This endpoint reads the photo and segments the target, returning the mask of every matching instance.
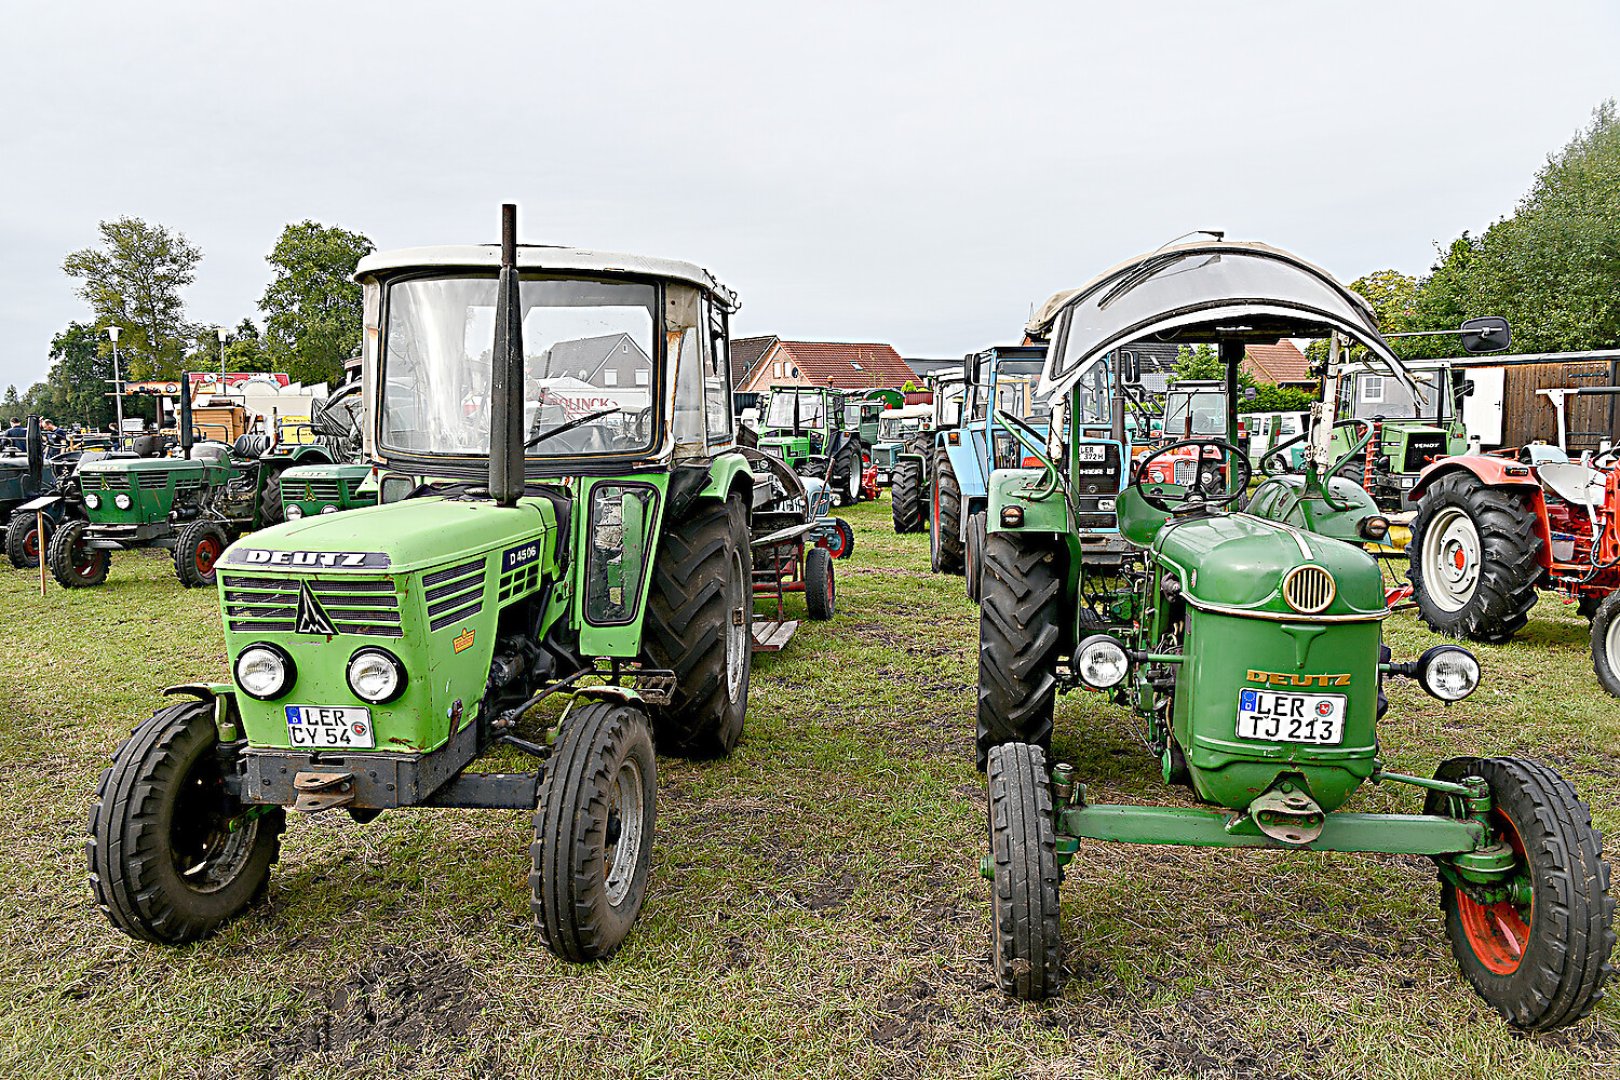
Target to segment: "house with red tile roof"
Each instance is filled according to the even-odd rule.
[[[881,343],[791,341],[773,337],[768,339],[742,339],[751,353],[758,341],[768,341],[735,388],[739,393],[757,393],[776,385],[829,386],[846,389],[899,388],[909,381],[921,386],[921,380],[892,346]],[[739,353],[737,341],[733,341],[734,372]]]
[[[1308,358],[1289,340],[1284,338],[1274,345],[1248,344],[1241,369],[1257,382],[1272,383],[1280,386],[1311,390],[1316,388],[1317,380],[1310,374]]]

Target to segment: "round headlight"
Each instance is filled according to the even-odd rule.
[[[1358,530],[1363,539],[1376,542],[1381,541],[1387,536],[1390,526],[1388,519],[1378,515],[1372,515],[1362,519]]]
[[[300,520],[304,515],[304,510],[299,506],[295,504],[286,507],[284,511],[284,515],[287,520]]]
[[[248,694],[256,699],[267,700],[283,695],[292,685],[295,668],[292,660],[283,650],[268,644],[255,644],[247,647],[238,655],[234,668],[237,684]]]
[[[393,700],[403,691],[406,681],[404,667],[397,658],[381,648],[363,648],[351,657],[347,667],[347,682],[357,697],[372,704],[381,704]]]
[[[1075,652],[1074,670],[1084,685],[1093,689],[1109,689],[1121,683],[1129,672],[1129,661],[1123,645],[1114,637],[1104,634],[1090,636],[1081,642]]]
[[[336,505],[327,505],[319,512],[323,515],[337,513],[339,509]]]
[[[114,496],[114,503],[117,508],[121,510],[128,510],[132,504],[132,499],[126,494],[120,493]]]
[[[84,502],[87,508],[93,510],[99,508],[100,502],[99,496],[93,493],[86,493],[84,496]]]
[[[1452,702],[1465,698],[1476,689],[1480,680],[1480,667],[1478,661],[1468,650],[1456,645],[1437,645],[1426,651],[1418,661],[1416,675],[1420,685],[1428,693],[1441,701]]]

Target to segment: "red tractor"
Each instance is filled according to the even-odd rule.
[[[1421,472],[1411,493],[1418,506],[1407,551],[1414,597],[1421,617],[1436,632],[1477,641],[1505,643],[1524,625],[1541,589],[1555,590],[1590,620],[1594,668],[1603,689],[1620,698],[1620,477],[1612,452],[1598,459],[1595,467],[1569,461],[1557,450],[1537,443],[1506,455],[1466,455],[1439,460]]]

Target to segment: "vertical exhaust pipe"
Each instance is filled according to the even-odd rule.
[[[25,447],[30,492],[38,492],[42,482],[44,457],[43,436],[39,415],[33,413],[27,417]]]
[[[190,460],[194,437],[194,429],[189,375],[183,372],[180,381],[180,396],[178,422],[178,435],[184,458]]]
[[[498,282],[490,393],[491,430],[488,486],[497,506],[514,506],[525,490],[522,313],[516,257],[517,232],[515,204],[503,204],[501,210],[501,258]]]

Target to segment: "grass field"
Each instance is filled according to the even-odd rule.
[[[267,901],[209,941],[175,951],[135,943],[112,931],[90,901],[80,843],[92,788],[109,752],[173,682],[227,677],[214,594],[180,589],[163,557],[121,554],[105,589],[40,596],[28,573],[0,574],[0,679],[10,706],[0,736],[0,1077],[657,1076],[1411,1077],[1620,1077],[1620,993],[1579,1026],[1531,1039],[1512,1034],[1461,981],[1442,937],[1434,869],[1423,859],[1084,846],[1062,891],[1071,980],[1060,1000],[1031,1006],[1007,1001],[990,980],[986,885],[976,876],[986,816],[982,781],[971,762],[978,615],[956,579],[929,574],[925,536],[893,536],[886,501],[852,510],[858,548],[839,568],[836,621],[804,626],[786,653],[755,659],[747,734],[731,760],[699,765],[661,758],[653,878],[642,918],[621,954],[605,965],[570,968],[551,958],[529,927],[525,813],[399,810],[363,827],[337,816],[291,822]],[[1620,706],[1596,687],[1582,619],[1549,600],[1512,645],[1481,648],[1487,683],[1472,699],[1446,710],[1409,684],[1395,687],[1382,741],[1393,769],[1428,774],[1443,756],[1475,752],[1540,756],[1577,784],[1606,833],[1620,828]],[[1093,694],[1060,698],[1056,745],[1100,799],[1175,800],[1121,715]],[[1387,624],[1396,655],[1414,655],[1433,639],[1405,613]],[[1413,797],[1384,787],[1357,795],[1353,809],[1417,808]]]

